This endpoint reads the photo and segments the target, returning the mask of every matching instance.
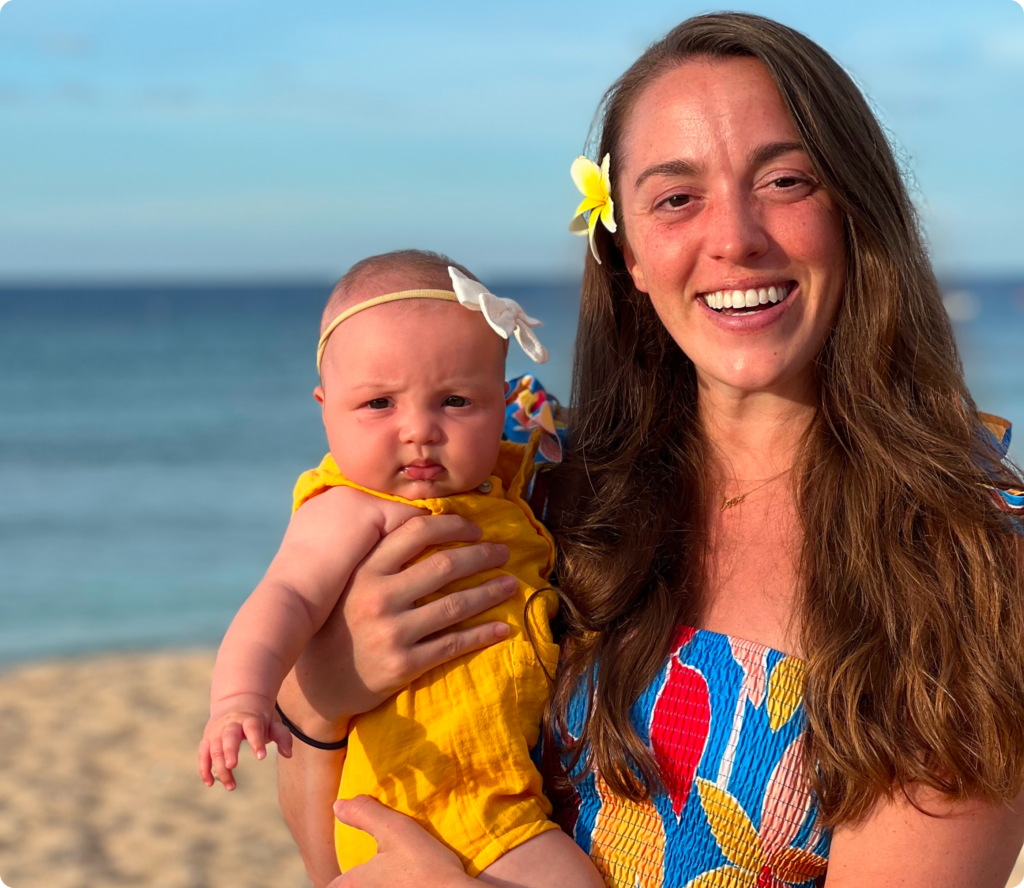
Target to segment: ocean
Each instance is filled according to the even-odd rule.
[[[318,463],[327,447],[313,391],[318,320],[329,286],[325,284],[237,286],[0,287],[0,662],[107,650],[215,644],[271,559],[289,518],[291,488],[298,473]],[[960,280],[947,285],[947,305],[954,320],[971,391],[982,409],[1024,423],[1024,281]],[[579,289],[574,284],[534,283],[493,287],[546,322],[539,332],[553,359],[536,373],[556,396],[568,398]],[[509,376],[525,372],[533,366],[516,348],[510,349]],[[1024,442],[1018,441],[1010,451],[1021,462]]]

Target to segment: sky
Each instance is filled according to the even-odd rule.
[[[0,7],[0,281],[146,279],[329,279],[364,255],[409,246],[441,250],[490,277],[576,276],[586,244],[565,230],[579,197],[568,175],[603,92],[646,46],[684,18],[713,8],[683,0],[465,2],[461,0],[355,3],[337,0],[11,0]],[[729,7],[767,15],[802,30],[835,56],[864,89],[900,148],[924,220],[937,270],[944,274],[1024,275],[1024,8],[1015,0],[770,0]]]

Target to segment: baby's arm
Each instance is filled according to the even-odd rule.
[[[505,854],[480,874],[478,881],[503,888],[606,888],[606,883],[586,853],[561,829],[544,831]]]
[[[343,590],[352,571],[386,531],[384,514],[375,498],[351,488],[332,488],[305,503],[293,516],[279,550],[265,576],[236,615],[221,644],[213,674],[211,693],[211,713],[199,751],[200,773],[207,786],[213,786],[212,763],[226,789],[234,789],[233,770],[243,735],[259,760],[265,756],[265,743],[272,739],[286,756],[290,751],[290,735],[275,714],[275,701],[280,685],[311,636],[324,624]]]

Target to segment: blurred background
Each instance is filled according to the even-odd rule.
[[[627,4],[519,0],[515,4],[232,0],[11,0],[0,8],[0,669],[0,729],[20,751],[0,763],[0,876],[14,886],[129,885],[305,885],[273,807],[272,768],[253,769],[249,802],[202,795],[180,771],[201,729],[211,649],[269,562],[289,517],[291,484],[327,449],[313,390],[318,317],[332,283],[355,259],[410,245],[446,252],[546,322],[542,337],[554,356],[539,376],[556,395],[567,398],[584,242],[566,232],[578,196],[568,174],[602,93],[651,41],[704,5],[656,0]],[[923,219],[975,399],[981,408],[1024,424],[1024,195],[1024,9],[1015,1],[766,0],[733,7],[774,17],[809,34],[848,69],[869,96],[898,148]],[[69,720],[85,739],[72,757],[58,742]],[[138,757],[146,733],[171,758]],[[254,832],[243,813],[259,809],[272,833]],[[67,774],[30,750],[48,742]],[[509,374],[526,371],[526,361],[512,349]],[[121,785],[125,798],[111,802],[107,785]],[[178,813],[152,811],[153,798]]]

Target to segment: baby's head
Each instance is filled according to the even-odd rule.
[[[360,486],[410,499],[445,496],[474,489],[487,479],[496,462],[505,416],[505,358],[509,344],[490,327],[483,314],[450,300],[417,298],[376,305],[351,315],[329,334],[321,366],[321,383],[313,394],[321,404],[330,450],[342,474]],[[335,286],[322,317],[321,334],[344,311],[379,296],[416,289],[452,290],[449,265],[471,274],[442,255],[420,251],[406,250],[367,258],[353,266]]]

